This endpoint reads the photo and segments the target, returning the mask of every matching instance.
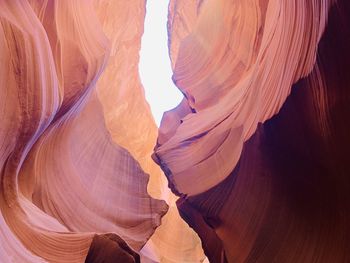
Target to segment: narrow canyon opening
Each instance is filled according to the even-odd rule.
[[[183,96],[182,94],[174,84],[172,80],[172,72],[167,43],[168,43],[167,24],[168,5],[169,1],[161,0],[148,0],[146,6],[146,13],[144,27],[144,33],[142,37],[140,55],[139,72],[142,84],[145,90],[146,100],[150,105],[153,116],[158,128],[164,111],[172,109],[179,104]]]

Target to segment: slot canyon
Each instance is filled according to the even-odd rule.
[[[350,0],[0,0],[0,263],[16,262],[97,263],[242,263],[350,263],[350,72]],[[164,4],[166,21],[157,23],[165,30],[165,39],[147,37],[146,32],[155,31],[155,27],[147,27],[145,22],[154,16],[147,6]],[[162,104],[169,97],[175,97],[180,101],[166,110],[159,121],[152,115],[153,103]],[[145,68],[154,72],[147,78],[141,74],[143,40],[154,52]],[[165,97],[151,103],[146,100],[146,85]],[[171,76],[165,76],[163,66],[155,61],[164,62]]]

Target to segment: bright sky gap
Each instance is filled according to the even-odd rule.
[[[168,43],[167,28],[168,1],[164,0],[147,0],[145,22],[141,45],[139,70],[141,81],[145,90],[146,99],[150,105],[152,113],[157,124],[159,126],[164,111],[170,110],[179,104],[183,97],[182,93],[178,89],[174,84],[171,78],[172,76],[172,72],[167,43]]]

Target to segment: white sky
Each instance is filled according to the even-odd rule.
[[[141,45],[139,71],[142,83],[144,87],[146,98],[151,107],[152,113],[158,126],[159,126],[163,112],[171,109],[178,105],[182,99],[183,95],[173,83],[171,77],[172,77],[172,73],[167,44],[168,43],[167,30],[167,26],[168,0],[147,0],[146,13],[144,29]]]

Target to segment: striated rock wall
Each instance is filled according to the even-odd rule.
[[[175,8],[170,12],[169,33],[171,42],[174,29],[174,43],[170,47],[174,69],[173,78],[176,84],[186,96],[188,111],[182,117],[180,108],[169,112],[169,115],[179,115],[182,119],[170,128],[166,123],[160,127],[162,137],[155,151],[155,159],[168,171],[167,175],[174,191],[187,195],[195,195],[210,189],[226,178],[238,162],[244,142],[252,136],[259,122],[264,122],[278,112],[290,92],[292,84],[309,73],[314,65],[318,43],[325,27],[330,1],[276,1],[256,0],[242,1],[209,0],[205,1],[191,1],[197,3],[197,12],[191,12],[198,17],[190,19],[187,11],[182,17],[182,5],[177,5],[177,1],[170,6]],[[195,22],[187,22],[195,19]],[[188,180],[194,183],[189,184]]]
[[[155,158],[166,173],[173,191],[181,196],[177,203],[182,216],[201,238],[205,252],[211,262],[349,262],[349,257],[350,183],[349,179],[350,143],[348,136],[350,131],[349,112],[350,93],[348,88],[350,81],[347,71],[350,57],[347,50],[350,43],[349,19],[350,7],[347,1],[244,1],[203,1],[197,15],[197,21],[188,34],[182,31],[182,40],[175,25],[170,23],[175,29],[174,45],[169,48],[179,47],[177,54],[173,51],[174,79],[187,96],[187,100],[165,118],[177,120],[179,125],[172,123],[172,127],[165,121],[160,129],[159,145],[155,152]],[[187,12],[183,21],[189,21]],[[244,5],[250,12],[245,13]]]
[[[96,91],[96,83],[108,63],[111,46],[103,32],[92,1],[0,1],[1,39],[1,128],[0,132],[1,148],[1,194],[0,198],[1,216],[1,251],[0,258],[2,262],[36,262],[44,260],[51,262],[84,262],[93,239],[94,255],[108,243],[114,248],[114,254],[133,255],[127,245],[116,246],[115,238],[101,239],[95,233],[114,233],[122,238],[135,250],[140,250],[160,223],[160,219],[168,209],[165,202],[151,198],[147,192],[148,176],[130,153],[114,142],[105,122],[103,107]],[[141,15],[138,21],[144,21]],[[128,262],[117,258],[121,262]]]
[[[350,4],[345,0],[170,0],[168,17],[169,53],[174,73],[173,80],[186,97],[175,109],[165,113],[158,131],[154,122],[138,74],[139,53],[145,13],[145,1],[71,0],[0,0],[0,252],[0,262],[194,262],[349,262],[350,182],[348,178],[350,157],[349,87]]]

